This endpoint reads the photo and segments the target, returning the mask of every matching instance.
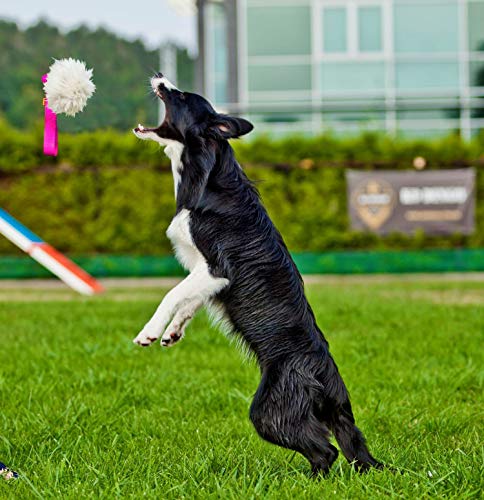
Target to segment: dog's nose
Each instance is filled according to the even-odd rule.
[[[156,74],[155,72],[155,77],[158,78],[163,78],[163,74],[161,72],[157,72]]]

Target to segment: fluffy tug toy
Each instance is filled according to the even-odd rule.
[[[45,108],[44,151],[46,155],[56,156],[58,151],[57,137],[58,133],[57,126],[57,114],[63,113],[69,116],[74,116],[79,112],[83,110],[88,100],[95,91],[95,84],[91,81],[93,69],[87,69],[85,63],[71,58],[56,60],[51,66],[48,74],[43,75],[42,79],[46,96],[43,101]]]

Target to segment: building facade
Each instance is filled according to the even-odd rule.
[[[246,114],[256,123],[258,131],[317,133],[325,129],[346,133],[363,130],[384,130],[405,135],[437,136],[457,131],[468,138],[484,129],[484,0],[239,0],[213,1],[199,0],[199,40],[200,46],[199,87],[219,109]]]

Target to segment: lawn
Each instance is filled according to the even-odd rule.
[[[328,478],[315,481],[309,477],[309,466],[302,457],[259,440],[248,419],[249,404],[260,378],[255,362],[245,360],[234,344],[210,326],[203,312],[194,319],[184,340],[170,349],[137,347],[130,342],[153,311],[163,292],[153,288],[112,289],[102,297],[85,299],[60,290],[0,290],[0,459],[20,472],[18,481],[0,481],[0,498],[111,498],[115,497],[256,499],[349,498],[480,498],[483,491],[483,416],[482,383],[484,320],[484,282],[407,279],[397,277],[390,280],[329,280],[307,286],[309,298],[352,396],[355,415],[374,455],[395,469],[358,476],[340,456]]]

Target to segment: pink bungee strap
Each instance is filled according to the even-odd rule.
[[[43,101],[44,107],[44,142],[43,149],[45,155],[53,156],[57,156],[58,152],[58,138],[57,115],[48,107],[48,103],[47,98],[44,97]],[[42,75],[42,81],[44,84],[47,80],[47,74]]]

